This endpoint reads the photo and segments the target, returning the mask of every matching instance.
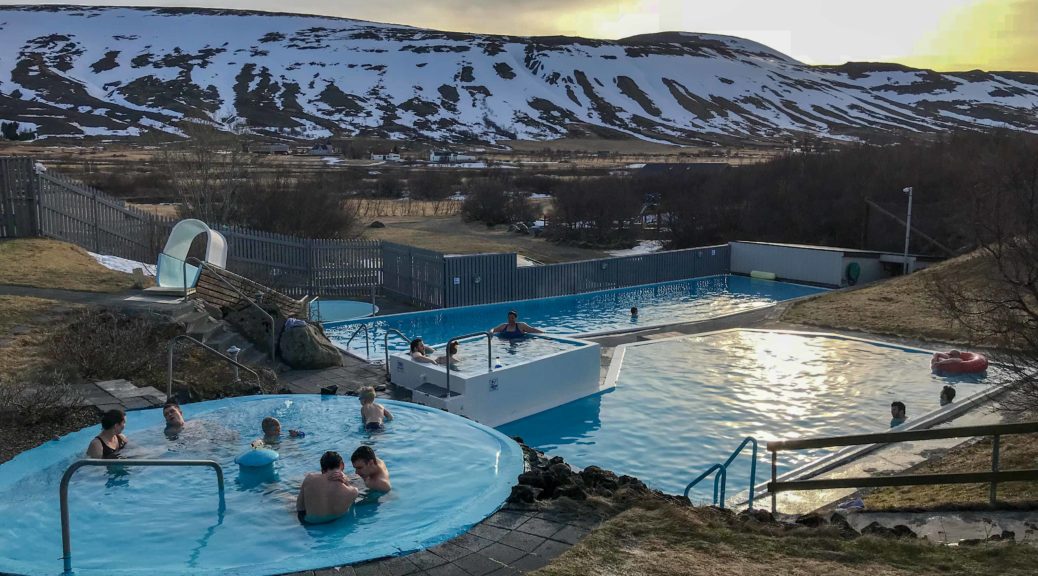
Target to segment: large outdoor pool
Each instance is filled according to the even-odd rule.
[[[505,434],[522,437],[526,443],[580,467],[592,464],[640,478],[652,487],[680,495],[688,482],[715,463],[723,462],[745,437],[752,436],[761,441],[758,481],[768,469],[762,442],[771,439],[836,435],[889,430],[891,401],[905,402],[910,420],[939,408],[939,395],[944,384],[954,385],[959,401],[990,386],[997,375],[993,367],[986,376],[937,377],[929,372],[930,353],[836,337],[747,330],[738,330],[627,346],[622,349],[622,364],[615,388],[499,427]],[[749,450],[728,471],[729,494],[748,487]],[[787,471],[827,453],[822,451],[783,452],[779,471]],[[695,492],[700,499],[706,492]]]
[[[412,338],[421,336],[428,345],[440,345],[459,335],[488,330],[506,321],[509,309],[518,310],[519,320],[553,334],[568,335],[593,333],[707,319],[770,305],[776,302],[822,292],[826,289],[736,276],[725,275],[568,296],[382,316],[375,319],[326,324],[326,332],[333,341],[342,347],[360,324],[366,324],[369,330],[371,360],[382,360],[384,337],[388,329],[395,329]],[[362,358],[367,353],[363,334],[359,334],[350,343],[349,350]],[[389,344],[390,352],[407,350],[407,343],[397,337],[390,337]],[[632,318],[629,311],[633,306],[639,309],[638,317]]]
[[[143,574],[277,574],[347,564],[427,547],[449,539],[495,511],[503,503],[524,467],[519,446],[498,432],[462,418],[414,404],[385,401],[395,417],[383,432],[367,433],[361,428],[358,400],[352,397],[293,395],[227,399],[183,406],[189,424],[174,441],[166,438],[159,410],[132,412],[127,415],[128,458],[212,459],[222,464],[226,477],[226,512],[219,512],[216,476],[209,468],[80,468],[70,484],[72,567],[80,575]],[[58,487],[63,471],[80,457],[99,426],[66,436],[24,453],[0,467],[0,573],[56,575],[62,572]],[[366,495],[342,518],[329,524],[301,525],[295,517],[295,500],[304,474],[320,470],[319,458],[327,449],[340,452],[350,473],[349,455],[360,445],[371,445],[389,467],[393,490],[381,496]],[[261,435],[259,422],[268,415],[281,419],[283,430],[302,429],[308,434],[302,439],[283,439],[278,449],[282,459],[264,472],[241,472],[233,460]]]

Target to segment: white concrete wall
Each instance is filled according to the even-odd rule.
[[[584,345],[520,364],[477,374],[451,372],[451,392],[462,394],[445,401],[426,397],[417,393],[414,400],[462,415],[489,426],[497,426],[600,392],[600,346],[596,343],[581,341]],[[390,356],[390,371],[393,384],[413,390],[428,382],[446,389],[446,370],[440,366],[415,362],[405,353]]]
[[[859,264],[861,271],[856,285],[859,285],[883,279],[888,278],[889,274],[884,270],[883,265],[878,257],[872,258],[844,257],[842,264],[842,285],[846,286],[849,285],[846,275],[846,271],[847,267],[851,262],[855,262]]]
[[[780,280],[814,283],[832,286],[840,286],[844,276],[843,253],[839,251],[823,250],[738,242],[731,242],[731,272],[741,274],[748,274],[753,270],[775,273]]]

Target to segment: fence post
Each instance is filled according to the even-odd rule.
[[[313,264],[314,254],[313,239],[307,238],[305,241],[306,253],[307,275],[307,294],[313,296],[314,294],[314,288],[316,284],[314,280],[314,271]]]
[[[992,472],[996,474],[999,470],[1000,448],[1000,435],[995,434],[993,438],[992,453]],[[990,486],[990,504],[993,508],[996,504],[997,492],[997,479],[993,477]]]
[[[94,246],[94,252],[100,254],[102,253],[100,247],[100,236],[99,204],[98,193],[96,190],[92,190],[93,208],[93,224],[94,232],[93,236]]]
[[[39,191],[41,187],[39,181],[40,177],[36,172],[35,161],[32,157],[27,160],[29,170],[28,175],[28,182],[26,191],[31,208],[31,228],[30,235],[35,236],[43,236],[42,224],[40,214],[40,196]]]
[[[777,513],[777,493],[774,488],[774,485],[777,481],[777,451],[772,451],[771,467],[772,475],[771,504],[771,512],[773,515]]]

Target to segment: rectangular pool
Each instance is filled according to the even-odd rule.
[[[555,335],[573,335],[642,328],[674,323],[702,320],[767,306],[781,301],[827,291],[821,288],[729,275],[720,275],[695,279],[558,297],[426,311],[377,317],[370,319],[325,324],[325,330],[332,342],[344,348],[347,339],[362,323],[368,326],[371,343],[371,360],[380,361],[384,358],[383,343],[387,329],[396,329],[411,338],[422,337],[428,345],[439,346],[459,335],[488,330],[506,321],[506,314],[511,309],[517,310],[521,321]],[[366,355],[362,333],[350,342],[348,351],[361,357]],[[390,337],[389,352],[405,351],[408,345],[399,337]],[[639,315],[633,319],[629,312],[631,307],[638,307]]]
[[[650,486],[672,494],[681,494],[688,482],[715,463],[723,462],[744,437],[751,436],[762,442],[757,481],[762,482],[770,466],[763,448],[765,440],[882,432],[889,430],[891,401],[907,404],[909,422],[941,408],[938,398],[944,385],[956,389],[955,405],[999,382],[1004,373],[993,365],[986,374],[941,377],[930,373],[930,352],[824,334],[774,332],[743,329],[628,345],[616,349],[613,363],[620,362],[613,389],[501,426],[499,430],[510,436],[521,436],[527,444],[579,467],[595,465],[640,478]],[[750,455],[747,449],[728,472],[729,495],[747,489]],[[829,453],[826,449],[782,453],[778,472],[784,473]],[[713,485],[707,480],[695,494],[700,501]]]

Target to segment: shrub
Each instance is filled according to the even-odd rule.
[[[314,238],[348,238],[357,235],[358,229],[357,205],[344,202],[345,198],[341,191],[349,177],[345,174],[321,173],[297,181],[283,171],[258,180],[252,190],[243,193],[237,198],[238,209],[234,223],[270,232]]]
[[[470,183],[467,195],[462,207],[462,216],[465,221],[481,221],[489,225],[519,222],[530,222],[534,219],[533,210],[528,201],[528,194],[521,192],[508,190],[506,181],[494,179],[482,179]]]
[[[56,363],[85,378],[131,380],[142,375],[161,373],[165,367],[167,341],[181,332],[177,325],[152,321],[144,317],[130,315],[103,309],[84,311],[72,319],[66,329],[55,335],[53,345]]]
[[[71,384],[72,372],[62,367],[36,368],[18,375],[8,382],[0,379],[0,424],[6,425],[10,423],[25,427],[47,422],[60,421],[74,409],[82,406],[82,400]]]

